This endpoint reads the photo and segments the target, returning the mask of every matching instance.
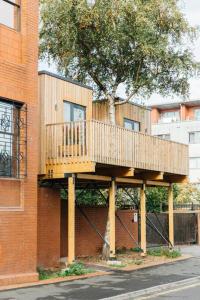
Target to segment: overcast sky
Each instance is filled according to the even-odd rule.
[[[200,0],[184,0],[183,3],[183,10],[191,25],[196,25],[200,26]],[[195,78],[191,80],[190,95],[190,99],[195,99],[199,98],[200,100],[200,79]],[[196,41],[194,46],[193,49],[195,56],[198,61],[200,61],[200,36]],[[151,98],[151,102],[169,101],[173,101],[176,99],[163,99],[161,96],[157,95],[153,95]],[[50,66],[50,67],[44,63],[40,63],[39,70],[44,69],[55,72],[55,66]],[[124,97],[124,92],[122,87],[120,90],[120,96]]]

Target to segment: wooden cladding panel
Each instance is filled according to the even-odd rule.
[[[86,120],[90,120],[92,117],[92,90],[86,88],[49,75],[47,74],[40,74],[39,77],[40,99],[40,113],[41,147],[41,159],[39,169],[40,174],[45,174],[45,157],[46,147],[45,124],[60,123],[64,122],[64,100],[86,107]]]
[[[116,108],[116,124],[120,126],[124,127],[124,118],[125,118],[136,121],[140,123],[140,129],[142,133],[146,133],[150,134],[151,129],[150,110],[149,110],[144,107],[129,103],[125,103],[127,104],[117,105]],[[96,101],[98,102],[93,102],[93,119],[108,123],[109,122],[109,118],[108,103],[104,101],[100,102],[101,101]]]

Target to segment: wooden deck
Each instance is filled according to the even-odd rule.
[[[51,173],[51,177],[58,177],[65,173],[77,172],[77,165],[87,165],[91,163],[97,164],[101,164],[107,167],[110,166],[127,167],[142,170],[163,172],[169,174],[184,175],[188,175],[188,146],[178,143],[164,140],[148,135],[132,131],[119,126],[116,126],[94,120],[88,121],[53,124],[46,125],[46,131],[44,143],[44,148],[46,169],[47,173]],[[83,167],[82,172],[89,171]]]

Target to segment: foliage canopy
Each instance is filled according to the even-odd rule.
[[[127,102],[134,96],[143,95],[147,96],[157,91],[163,95],[170,94],[187,95],[189,86],[188,81],[192,73],[197,67],[192,54],[188,45],[195,37],[196,29],[190,26],[180,9],[180,0],[98,0],[94,1],[80,0],[41,0],[41,30],[40,34],[41,42],[40,47],[41,57],[53,60],[57,65],[60,72],[69,77],[75,78],[84,83],[91,82],[100,96],[109,100],[110,105],[119,104],[119,99],[117,95],[117,90],[120,84],[125,84],[127,92]]]

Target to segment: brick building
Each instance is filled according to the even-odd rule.
[[[38,36],[38,0],[24,0],[0,0],[0,285],[11,283],[32,281],[36,280],[38,276],[36,272],[37,246],[37,177],[38,155],[38,129],[36,125],[38,118],[38,90],[37,86]]]
[[[116,247],[133,247],[133,242],[123,230],[116,217],[116,188],[140,188],[141,248],[146,254],[146,203],[145,192],[146,186],[165,186],[169,191],[168,197],[169,207],[169,238],[172,245],[174,241],[173,224],[173,203],[172,182],[181,183],[187,181],[188,169],[188,147],[171,141],[165,141],[149,135],[150,129],[150,110],[130,102],[116,107],[116,126],[110,125],[107,102],[92,102],[92,88],[48,72],[40,72],[40,103],[38,99],[38,76],[37,72],[38,58],[38,0],[0,0],[0,285],[33,281],[39,279],[36,270],[37,265],[51,266],[59,262],[60,258],[64,256],[67,264],[73,262],[77,255],[89,255],[98,253],[102,246],[102,242],[77,210],[76,203],[76,189],[81,190],[92,187],[97,190],[108,189],[108,208],[88,209],[86,213],[104,235],[107,217],[109,215],[109,258],[115,258]],[[118,213],[125,225],[137,238],[137,225],[132,222],[133,212],[126,211]],[[64,186],[68,193],[68,198],[66,202],[60,200],[60,189]],[[37,178],[39,174],[40,189],[37,188]]]
[[[199,98],[194,100],[155,104],[151,105],[152,134],[158,137],[165,139],[187,144],[189,145],[189,176],[190,182],[194,184],[199,186],[200,182],[200,102]]]

